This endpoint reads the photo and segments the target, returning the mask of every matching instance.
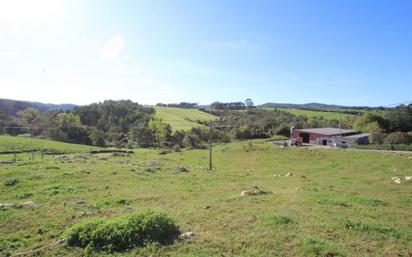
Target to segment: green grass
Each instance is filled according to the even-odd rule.
[[[317,111],[300,109],[288,108],[279,108],[277,109],[282,110],[291,113],[295,115],[300,115],[310,117],[319,117],[323,116],[323,118],[330,120],[335,120],[344,119],[347,117],[352,117],[355,115],[342,113],[337,112]]]
[[[34,138],[18,137],[4,135],[0,135],[0,151],[21,150],[42,150],[40,149],[55,150],[61,152],[69,153],[82,152],[93,150],[102,149],[96,147],[83,145],[73,144],[66,143],[43,139]]]
[[[197,127],[202,126],[196,121],[198,120],[205,121],[214,120],[216,117],[210,114],[201,111],[197,109],[185,109],[181,108],[163,107],[156,107],[156,116],[162,119],[165,123],[169,123],[172,127],[173,130],[189,130],[193,127]]]
[[[18,164],[0,166],[0,203],[19,203],[31,201],[37,206],[14,209],[0,210],[0,256],[32,251],[38,256],[83,256],[84,249],[55,243],[63,237],[68,229],[91,219],[115,219],[131,215],[145,209],[151,209],[165,213],[174,220],[182,232],[193,231],[197,234],[189,241],[178,241],[170,245],[150,244],[120,253],[91,252],[92,256],[405,256],[411,255],[412,243],[412,183],[393,184],[391,180],[393,176],[412,176],[411,155],[405,154],[329,149],[280,148],[262,140],[215,145],[214,150],[214,171],[207,171],[209,150],[184,150],[179,153],[160,154],[159,150],[136,149],[134,154],[118,156],[112,154],[80,155],[70,154],[68,160],[60,160],[47,155],[44,160],[24,160]],[[252,190],[255,186],[269,193],[255,196],[240,196],[241,191]],[[273,177],[274,174],[285,174],[293,171],[294,176]],[[11,186],[5,186],[13,180],[19,181]],[[187,172],[178,172],[183,166]]]

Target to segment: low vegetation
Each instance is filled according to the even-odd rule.
[[[406,183],[403,178],[412,174],[410,154],[324,149],[281,148],[263,140],[254,140],[215,145],[213,152],[213,171],[208,170],[208,150],[197,149],[159,154],[162,150],[146,149],[135,149],[133,154],[66,154],[64,158],[53,156],[32,160],[24,156],[15,164],[0,164],[0,203],[7,207],[0,209],[0,255],[77,256],[193,256],[407,256],[412,253],[412,230],[410,224],[412,218],[411,183]],[[177,226],[182,233],[193,231],[194,236],[186,240],[176,240]],[[127,244],[128,240],[138,235],[145,230],[143,243]],[[244,191],[254,191],[258,189],[271,193],[240,195]],[[3,184],[10,178],[20,181],[13,186]],[[401,184],[396,184],[390,179],[396,175],[402,178]]]
[[[342,221],[342,225],[347,229],[361,232],[366,233],[373,233],[380,234],[386,236],[392,236],[398,238],[402,235],[401,234],[398,230],[388,226],[377,224],[369,224],[361,221],[355,220],[351,220],[347,219]]]
[[[101,251],[112,252],[117,251],[121,252],[128,251],[136,247],[144,246],[148,244],[157,243],[164,245],[169,244],[176,240],[180,232],[173,220],[166,215],[152,210],[147,210],[142,212],[122,217],[101,219],[87,220],[73,226],[65,233],[65,237],[69,246],[75,246],[84,248],[89,252],[96,250]]]

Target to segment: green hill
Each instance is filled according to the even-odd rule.
[[[201,111],[197,109],[185,109],[181,108],[163,107],[155,107],[156,111],[156,116],[172,126],[173,130],[189,130],[194,127],[202,126],[196,120],[206,121],[210,120],[214,120],[216,117],[210,114]]]
[[[277,109],[285,111],[291,113],[295,115],[300,115],[310,117],[318,117],[322,116],[326,119],[332,120],[333,119],[337,120],[346,118],[347,117],[352,117],[355,115],[351,114],[343,113],[332,111],[323,111],[307,110],[303,109],[287,108],[277,108]],[[268,109],[270,108],[266,108],[264,109]]]

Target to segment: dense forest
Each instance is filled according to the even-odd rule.
[[[351,128],[370,133],[370,142],[377,144],[409,144],[412,140],[412,105],[402,106],[381,112],[366,112],[361,115],[349,116],[340,121],[327,119],[320,117],[297,116],[281,110],[267,110],[255,108],[251,100],[247,99],[245,103],[224,103],[214,102],[208,110],[202,110],[216,116],[216,120],[211,123],[212,127],[210,134],[209,121],[198,121],[199,126],[187,131],[174,131],[170,125],[157,118],[154,108],[144,106],[129,100],[114,101],[110,100],[83,106],[79,106],[71,110],[61,110],[41,111],[32,107],[25,108],[14,115],[9,115],[0,109],[0,134],[21,135],[49,138],[55,140],[74,143],[107,147],[177,147],[200,148],[204,147],[210,138],[215,142],[228,142],[232,140],[238,140],[258,138],[269,138],[275,135],[289,136],[290,126],[299,128],[334,127]],[[192,103],[180,103],[172,107],[189,108]],[[158,106],[170,106],[160,104]]]

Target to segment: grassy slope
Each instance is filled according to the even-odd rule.
[[[52,149],[70,153],[72,152],[76,152],[89,151],[93,149],[100,149],[92,146],[81,145],[77,144],[72,144],[43,139],[32,138],[20,137],[16,137],[4,135],[0,135],[0,151],[34,149],[34,150],[45,149]]]
[[[285,108],[277,108],[284,111],[289,112],[295,115],[301,115],[311,117],[318,117],[322,116],[326,119],[334,119],[338,120],[339,119],[343,119],[346,117],[351,117],[355,115],[342,113],[335,112],[317,111],[305,110],[301,109]]]
[[[170,107],[156,107],[156,113],[157,117],[161,118],[164,122],[168,123],[172,126],[173,130],[188,130],[193,127],[197,127],[201,125],[195,121],[200,120],[211,120],[215,119],[215,116],[195,109],[172,108]]]
[[[2,165],[0,171],[0,203],[34,201],[39,207],[7,210],[0,210],[0,246],[11,252],[19,252],[47,245],[38,255],[44,256],[82,256],[82,250],[54,244],[66,228],[87,218],[101,216],[115,216],[130,213],[148,207],[162,210],[173,216],[183,231],[193,230],[198,234],[190,241],[178,242],[170,246],[135,249],[121,256],[151,255],[162,256],[316,256],[316,252],[339,253],[349,256],[407,256],[411,254],[412,244],[412,184],[394,185],[390,177],[412,175],[412,162],[406,155],[329,149],[283,149],[261,141],[255,141],[251,147],[248,142],[240,142],[214,147],[215,171],[211,172],[204,169],[208,162],[208,150],[196,150],[160,155],[154,150],[137,150],[134,155],[121,157],[108,156],[106,161],[96,154],[85,159],[74,159],[69,163],[63,163],[48,156],[44,161],[27,162],[23,165]],[[367,229],[363,232],[347,230],[341,223],[347,218],[373,224],[375,228],[389,228],[400,233],[396,238],[383,230]],[[256,186],[272,193],[266,195],[241,197],[240,192]],[[10,178],[18,178],[20,183],[11,187],[4,186],[3,181]],[[179,165],[189,168],[190,172],[177,174],[174,168]],[[273,174],[292,172],[297,176],[276,178]],[[156,172],[143,171],[148,165],[161,168]],[[288,224],[277,215],[289,217],[293,221]],[[85,200],[88,204],[76,205],[77,200]],[[25,193],[33,194],[25,199],[18,199]],[[120,199],[126,199],[127,204],[118,203]]]

